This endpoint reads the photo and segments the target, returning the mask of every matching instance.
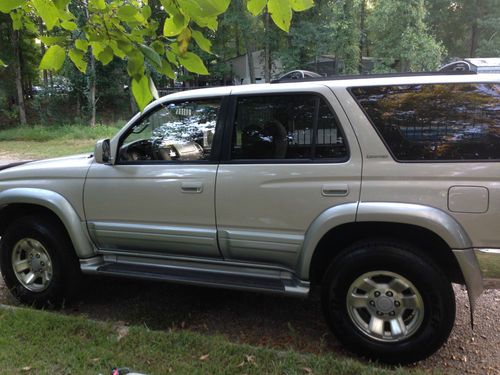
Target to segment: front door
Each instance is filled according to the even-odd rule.
[[[276,85],[273,93],[262,93],[249,94],[236,88],[232,90],[233,120],[229,122],[230,130],[226,136],[230,141],[225,149],[225,158],[219,166],[216,189],[216,208],[220,247],[225,259],[272,264],[294,269],[308,226],[325,210],[334,206],[358,201],[360,192],[361,166],[361,156],[352,128],[334,95],[327,87],[320,85],[297,92],[289,85]]]
[[[120,138],[115,165],[93,164],[89,171],[84,190],[84,201],[87,224],[92,238],[100,250],[108,253],[119,252],[206,257],[220,257],[216,237],[214,197],[217,163],[212,146],[221,107],[221,98],[184,100],[162,104],[131,126]]]

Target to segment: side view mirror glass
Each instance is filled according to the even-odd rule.
[[[102,164],[106,164],[110,163],[111,160],[110,141],[109,139],[98,140],[95,147],[94,156],[96,163]]]

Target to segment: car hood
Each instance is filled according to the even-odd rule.
[[[92,154],[88,153],[86,154],[76,155],[64,157],[34,161],[28,161],[13,163],[0,167],[0,181],[13,180],[38,179],[63,178],[84,178],[88,169],[94,160]]]

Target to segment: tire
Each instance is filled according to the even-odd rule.
[[[407,364],[421,360],[429,356],[439,349],[448,338],[455,322],[455,297],[451,284],[437,266],[416,247],[397,241],[376,240],[357,243],[344,251],[333,261],[325,275],[322,286],[322,305],[327,322],[333,332],[346,348],[362,356],[390,364]]]
[[[20,302],[37,307],[59,307],[74,296],[80,283],[81,275],[79,263],[70,240],[64,227],[50,215],[32,215],[19,218],[15,221],[5,230],[0,247],[0,268],[6,285],[11,292]],[[18,273],[14,268],[14,263],[18,264]]]

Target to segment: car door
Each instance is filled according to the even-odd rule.
[[[174,255],[220,258],[216,237],[214,197],[218,154],[213,142],[218,135],[222,98],[212,98],[186,99],[160,104],[136,121],[120,136],[115,165],[109,165],[93,163],[89,171],[84,188],[84,205],[89,233],[102,253],[122,253]]]
[[[294,269],[307,230],[315,218],[328,208],[346,203],[357,202],[360,194],[361,162],[360,152],[351,126],[332,92],[324,86],[316,84],[305,87],[294,84],[279,84],[271,92],[261,93],[258,88],[251,92],[246,89],[233,89],[231,97],[233,114],[228,122],[224,157],[219,167],[216,189],[217,226],[221,251],[226,259],[278,265]]]

